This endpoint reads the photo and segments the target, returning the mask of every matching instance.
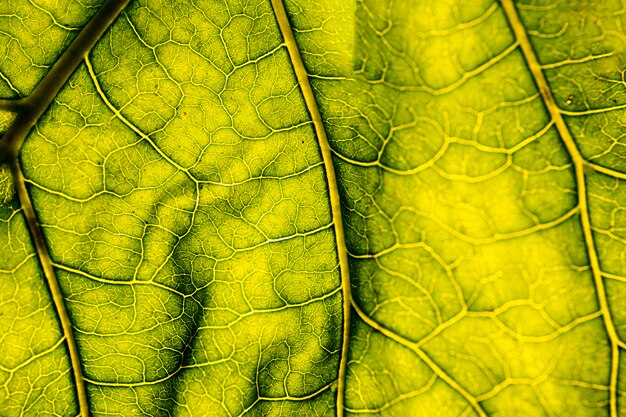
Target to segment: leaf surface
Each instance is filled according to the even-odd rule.
[[[0,128],[6,132],[0,143],[5,163],[0,174],[0,385],[0,414],[8,416],[257,416],[622,416],[625,308],[622,300],[625,289],[623,122],[625,61],[623,28],[626,6],[618,1],[489,0],[420,2],[365,0],[132,1],[117,15],[126,2],[29,1],[0,4],[0,35],[10,39],[0,51]]]

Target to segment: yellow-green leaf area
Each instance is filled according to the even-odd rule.
[[[624,116],[625,102],[624,1],[490,0],[393,1],[365,0],[245,0],[53,2],[30,0],[0,4],[0,35],[10,40],[0,47],[0,113],[1,149],[20,148],[18,157],[0,154],[0,248],[0,316],[0,414],[12,416],[451,416],[577,416],[623,416],[626,309]],[[62,58],[83,26],[105,21],[100,11],[124,9],[98,33],[84,37],[78,66]],[[70,77],[67,81],[46,74],[58,59]],[[28,97],[38,84],[58,88],[55,92],[36,91],[42,105]],[[34,128],[19,134],[31,114]]]
[[[23,213],[13,192],[12,178],[4,167],[0,171],[0,238],[4,246],[0,260],[0,343],[3,352],[0,356],[0,407],[4,416],[34,415],[47,416],[60,415],[74,415],[78,412],[69,363],[55,309],[48,291],[42,271],[29,236]]]
[[[7,0],[0,3],[0,98],[18,98],[28,95],[56,61],[64,50],[103,3],[103,0],[58,0],[54,1],[40,0]]]

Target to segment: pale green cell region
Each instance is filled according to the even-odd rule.
[[[352,413],[384,416],[417,415],[512,415],[586,416],[605,415],[609,397],[610,351],[585,246],[572,163],[534,81],[500,4],[493,1],[467,2],[448,1],[423,3],[364,1],[357,4],[356,79],[311,77],[333,152],[342,201],[355,309],[347,381],[346,408]],[[388,329],[381,335],[371,328]]]
[[[623,164],[626,157],[626,151],[623,134],[626,123],[623,110],[618,109],[611,111],[603,112],[581,116],[569,117],[566,116],[565,119],[582,155],[590,162],[605,167],[611,168],[620,172],[624,171]]]
[[[532,44],[544,69],[551,89],[554,94],[557,110],[562,114],[586,165],[584,172],[589,210],[592,245],[597,254],[599,266],[598,279],[606,290],[607,318],[615,328],[616,336],[612,341],[620,351],[624,347],[625,323],[623,296],[626,289],[625,237],[623,233],[626,221],[622,213],[626,199],[624,195],[624,139],[623,134],[626,93],[624,86],[624,70],[626,66],[623,32],[626,4],[622,1],[585,2],[581,1],[560,3],[550,1],[539,4],[532,2],[519,2],[518,8],[531,37]],[[621,359],[618,365],[620,371],[617,387],[619,393],[624,387]],[[555,19],[546,20],[541,16],[548,10],[554,13]],[[620,416],[625,411],[619,398],[617,404]]]
[[[622,74],[626,59],[623,36],[623,27],[626,22],[624,1],[618,0],[606,0],[595,2],[580,0],[565,2],[553,1],[517,0],[516,4],[539,60],[544,69],[557,104],[562,110],[570,112],[582,112],[590,110],[600,110],[625,104],[626,98]],[[550,19],[545,18],[546,13],[550,13]]]
[[[626,318],[624,306],[624,294],[626,290],[626,237],[624,233],[626,222],[624,206],[626,202],[626,187],[624,180],[608,175],[589,172],[587,177],[590,202],[591,220],[593,227],[593,237],[600,257],[601,274],[606,285],[607,297],[618,336],[623,340],[626,336]]]
[[[269,2],[230,3],[133,1],[75,73],[25,143],[22,158],[29,187],[67,303],[84,369],[91,413],[96,416],[149,416],[330,415],[334,410],[342,330],[342,295],[326,178],[317,140]]]
[[[0,111],[0,137],[4,134],[14,120],[15,120],[16,114],[12,112],[1,110]]]
[[[0,98],[17,98],[26,96],[31,93],[41,79],[104,2],[104,0],[85,0],[81,1],[69,0],[46,1],[42,0],[7,0],[0,2]]]
[[[12,177],[9,166],[6,164],[0,164],[0,204],[4,205],[11,204],[14,198],[15,194],[15,190]]]
[[[625,153],[623,133],[623,109],[626,104],[626,90],[624,82],[624,69],[626,65],[626,50],[624,46],[624,26],[626,22],[626,3],[619,0],[609,0],[596,2],[580,1],[561,2],[551,1],[517,1],[517,7],[529,33],[532,44],[543,67],[557,106],[563,113],[572,134],[583,156],[589,160],[604,166],[621,170]],[[551,19],[545,19],[545,13],[551,13]]]
[[[355,24],[356,0],[351,0],[288,0],[284,3],[299,51],[308,74],[312,77],[352,77],[355,43]]]
[[[72,416],[77,414],[74,385],[64,339],[59,325],[56,311],[48,291],[45,278],[30,240],[25,220],[16,198],[12,196],[12,182],[4,168],[0,172],[0,186],[5,187],[5,181],[9,183],[8,198],[0,200],[0,245],[2,252],[0,259],[0,352],[0,408],[2,416]]]
[[[401,345],[369,327],[356,317],[352,322],[351,335],[351,347],[349,355],[348,379],[350,383],[346,392],[346,416],[404,416],[429,417],[435,414],[445,416],[477,416],[476,412],[471,408],[463,397],[449,386],[430,368],[422,361],[416,357],[416,353],[412,349]]]

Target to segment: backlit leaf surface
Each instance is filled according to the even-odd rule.
[[[623,1],[491,0],[384,1],[380,0],[181,0],[83,1],[5,0],[0,3],[0,124],[5,162],[0,177],[0,416],[455,416],[626,416],[623,348],[626,325],[626,193],[625,44],[626,6]],[[98,10],[126,8],[89,43],[77,67],[63,61],[85,25],[102,23]],[[67,82],[54,73],[55,62],[69,71]],[[34,127],[18,132],[30,113]]]

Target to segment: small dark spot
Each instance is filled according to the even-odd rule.
[[[303,139],[301,143],[304,144],[304,140]]]
[[[549,89],[545,88],[546,87],[541,87],[540,89],[542,96],[543,96],[546,103],[546,104],[550,105],[554,103],[554,99]]]

